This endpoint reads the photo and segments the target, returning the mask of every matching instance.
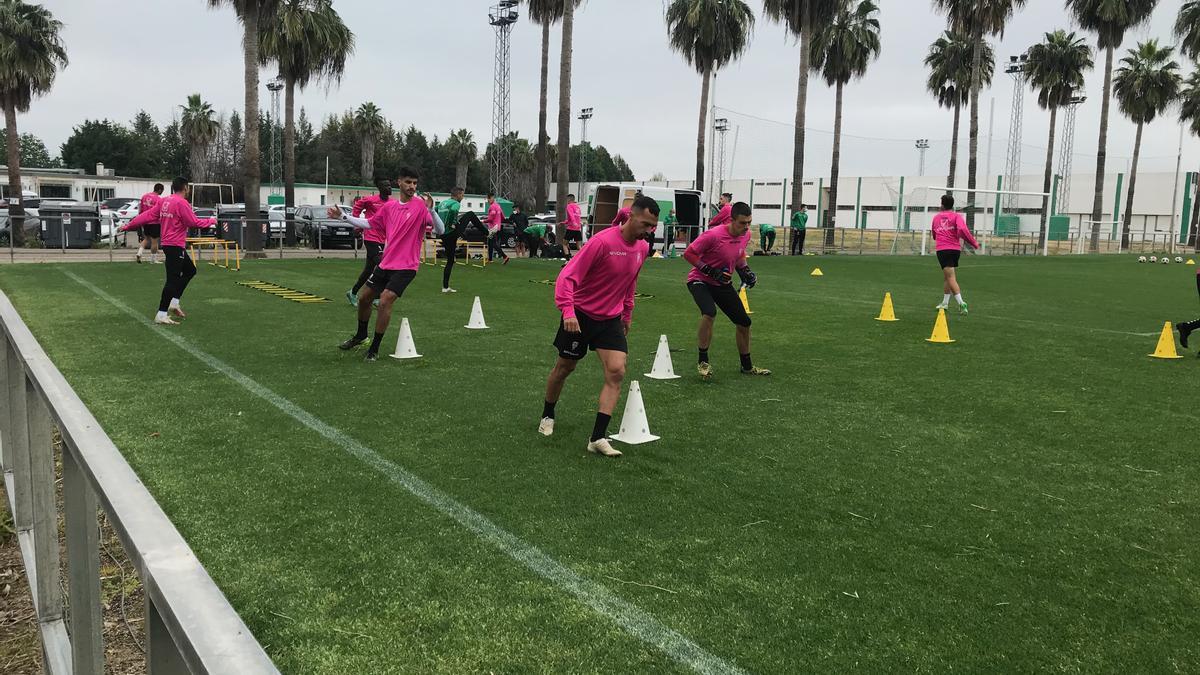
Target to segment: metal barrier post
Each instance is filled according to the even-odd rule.
[[[146,593],[145,608],[146,655],[147,672],[151,675],[190,675],[190,672],[150,596]]]
[[[316,225],[318,234],[318,252],[319,254],[323,252],[323,228],[319,223]]]
[[[30,454],[30,489],[33,521],[32,526],[34,541],[38,613],[39,621],[46,622],[61,619],[63,614],[59,567],[59,544],[55,495],[55,475],[53,445],[49,412],[32,381],[26,379],[27,420]]]
[[[65,223],[65,219],[60,216],[59,220],[60,224],[60,230],[61,236],[60,241],[61,251],[65,258],[66,252],[66,240]]]
[[[63,493],[70,619],[69,624],[74,672],[83,675],[103,675],[104,665],[99,549],[99,530],[96,519],[98,499],[86,480],[72,449],[64,442],[62,455],[63,471]]]
[[[25,377],[24,368],[14,348],[8,350],[7,359],[7,383],[9,406],[9,431],[7,440],[11,441],[7,457],[12,464],[11,468],[14,480],[14,526],[18,532],[30,530],[32,522],[32,502],[29,490],[29,474],[30,470]]]
[[[4,387],[3,393],[0,393],[0,420],[5,421],[0,426],[0,473],[11,471],[11,443],[9,431],[11,427],[7,422],[11,419],[9,415],[9,402],[7,393],[8,373],[8,355],[10,348],[7,334],[0,329],[0,386]]]
[[[110,217],[109,236],[109,253],[110,263],[114,262],[113,253],[113,249],[115,241],[116,231],[116,221],[115,217]]]

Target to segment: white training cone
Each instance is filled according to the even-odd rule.
[[[631,381],[627,401],[622,419],[619,433],[610,439],[628,444],[634,445],[646,443],[660,439],[660,437],[653,435],[649,432],[647,417],[638,381]]]
[[[679,379],[681,377],[674,373],[667,337],[668,336],[662,334],[651,372],[644,375],[650,379],[663,380]]]
[[[473,330],[479,330],[488,329],[484,317],[481,305],[480,298],[475,296],[469,323],[464,327]]]
[[[396,348],[395,353],[390,356],[396,359],[411,359],[420,358],[421,356],[417,351],[415,345],[407,318],[403,318],[401,325]]]

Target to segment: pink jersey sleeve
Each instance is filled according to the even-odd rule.
[[[177,216],[182,224],[188,228],[199,228],[204,229],[214,227],[216,222],[215,218],[201,220],[197,218],[189,203],[182,199],[176,200]]]
[[[352,211],[351,215],[355,217],[360,217],[365,209],[368,202],[368,197],[361,197],[355,201],[352,206]]]
[[[567,264],[562,270],[556,282],[555,291],[555,304],[561,311],[564,318],[575,318],[575,293],[581,281],[586,275],[596,258],[601,255],[599,242],[593,241],[581,249]]]
[[[622,321],[626,324],[631,324],[633,310],[635,303],[635,297],[638,279],[638,275],[640,275],[640,266],[638,271],[630,282],[623,304]]]
[[[129,223],[119,228],[119,231],[127,231],[139,228],[143,225],[158,222],[159,216],[162,206],[167,200],[161,200],[148,210],[140,212],[138,216],[134,217]]]
[[[960,237],[971,245],[973,249],[979,249],[979,244],[970,231],[967,226],[963,215],[960,213],[956,215],[956,224]]]
[[[732,206],[728,204],[721,208],[717,215],[712,218],[709,223],[709,227],[711,228],[727,224],[732,221]]]
[[[694,240],[685,250],[684,257],[692,266],[698,268],[701,264],[701,259],[710,246],[713,239],[707,236],[701,235]]]
[[[610,225],[614,227],[619,227],[629,221],[631,214],[631,209],[626,207],[619,210]]]

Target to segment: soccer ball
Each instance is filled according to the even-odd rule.
[[[1174,262],[1178,264],[1182,264],[1184,261],[1182,257],[1176,257],[1174,261]]]
[[[1151,256],[1149,259],[1150,263],[1157,263],[1158,261],[1157,256]]]
[[[1140,256],[1137,261],[1137,262],[1142,263],[1146,263],[1147,261],[1147,257],[1145,256]]]
[[[1170,259],[1168,257],[1164,256],[1161,260],[1160,262],[1163,264],[1168,264],[1170,263]]]

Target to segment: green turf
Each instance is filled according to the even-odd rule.
[[[717,378],[706,385],[695,378],[695,309],[682,283],[684,262],[652,260],[645,265],[631,339],[630,379],[639,379],[657,442],[631,448],[617,461],[584,453],[601,376],[592,356],[567,385],[553,439],[535,434],[557,321],[549,284],[559,266],[538,260],[457,272],[453,297],[438,293],[440,270],[423,268],[396,315],[409,317],[423,360],[369,364],[333,348],[355,328],[343,292],[359,271],[354,261],[252,262],[239,274],[204,266],[184,300],[191,317],[174,332],[657,618],[707,651],[748,671],[1193,671],[1200,669],[1200,577],[1197,573],[1200,478],[1195,443],[1198,359],[1149,360],[1162,323],[1197,314],[1192,267],[1138,265],[1127,256],[1103,259],[966,258],[960,275],[972,314],[949,313],[953,345],[928,345],[941,276],[931,258],[756,258],[761,285],[752,292],[755,361],[775,374],[759,380],[740,376],[731,326],[721,319],[711,354]],[[92,264],[3,266],[0,284],[281,668],[296,673],[650,671],[682,670],[679,664],[410,495],[404,489],[67,278],[67,269],[150,316],[159,293],[161,266]],[[333,298],[330,304],[302,305],[237,285],[252,278]],[[660,333],[669,335],[680,381],[646,380]],[[481,295],[490,331],[464,331],[475,294]],[[900,323],[873,321],[885,291],[892,291]],[[817,263],[827,276],[807,276]]]

